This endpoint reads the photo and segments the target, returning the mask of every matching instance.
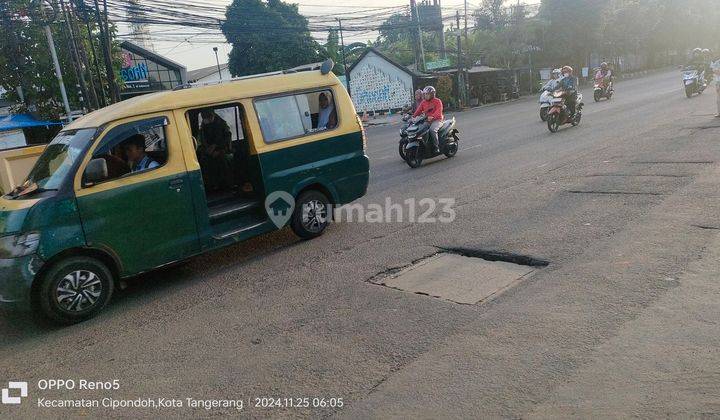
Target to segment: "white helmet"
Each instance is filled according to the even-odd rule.
[[[434,94],[436,93],[436,89],[432,86],[427,86],[423,89],[423,93],[428,94]]]

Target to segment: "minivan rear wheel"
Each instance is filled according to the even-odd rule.
[[[322,193],[316,190],[312,190],[301,193],[297,200],[291,222],[291,228],[296,235],[303,239],[311,239],[323,234],[329,223],[331,216],[331,208],[328,198]]]
[[[43,315],[51,321],[62,324],[72,324],[84,321],[97,315],[108,303],[114,290],[114,281],[112,273],[105,264],[98,260],[90,257],[78,256],[61,260],[48,269],[41,277],[36,298],[36,305]]]

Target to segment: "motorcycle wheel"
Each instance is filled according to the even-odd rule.
[[[548,108],[546,107],[540,109],[540,117],[541,121],[546,122],[548,117]]]
[[[611,92],[608,92],[607,97],[608,100],[611,100],[614,92],[613,91],[609,91]]]
[[[693,94],[693,90],[691,86],[686,86],[685,89],[685,93],[687,98],[691,98]]]
[[[405,158],[406,163],[412,168],[417,168],[421,166],[422,162],[422,152],[419,147],[415,147],[407,150],[405,152],[406,157]]]
[[[572,122],[571,121],[572,126],[577,126],[580,124],[582,115],[581,112],[577,112]]]
[[[401,159],[406,160],[405,147],[407,143],[408,142],[402,142],[400,143],[399,144],[399,154],[401,158]]]
[[[602,94],[600,91],[595,91],[594,94],[594,98],[595,102],[599,102],[601,100]]]
[[[553,114],[548,116],[547,123],[548,128],[551,133],[556,133],[559,129],[560,128],[559,115],[557,114]]]
[[[456,138],[456,141],[452,143],[448,143],[445,148],[444,154],[447,158],[451,158],[455,156],[458,150],[458,143]]]

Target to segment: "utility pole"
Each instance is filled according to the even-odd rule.
[[[464,3],[464,31],[465,41],[467,45],[468,43],[468,4],[467,0],[465,0]]]
[[[70,19],[71,15],[69,11],[65,6],[64,0],[60,0],[60,6],[62,10],[62,16],[65,22],[65,26],[68,36],[68,46],[71,53],[73,68],[77,77],[78,86],[80,90],[80,94],[79,99],[85,109],[95,109],[96,105],[92,102],[85,78],[84,70],[78,49]]]
[[[102,81],[102,75],[97,56],[95,49],[95,45],[93,33],[90,24],[90,17],[87,10],[88,6],[83,3],[81,3],[83,6],[82,14],[83,12],[83,19],[86,25],[86,29],[88,34],[89,45],[98,82],[100,89],[99,105],[104,108],[107,104],[105,87]],[[92,71],[91,73],[91,79],[92,77]]]
[[[101,16],[98,0],[94,0],[96,18],[100,32],[100,38],[105,64],[105,68],[107,76],[110,93],[110,102],[114,103],[119,101],[119,93],[115,78],[112,62],[107,21],[103,25],[103,20]]]
[[[425,61],[421,27],[420,24],[420,20],[416,2],[416,0],[410,0],[411,12],[411,17],[416,27],[416,69],[419,70],[425,71],[426,66]]]
[[[62,100],[65,109],[68,122],[72,121],[71,118],[71,111],[67,95],[64,84],[62,73],[59,62],[50,25],[57,18],[57,10],[51,6],[53,14],[51,17],[46,16],[46,10],[43,5],[43,2],[38,2],[40,20],[41,20],[48,43],[49,48],[54,66],[56,77],[58,81]]]
[[[67,8],[67,13],[69,17],[69,22],[73,38],[74,44],[79,56],[81,65],[87,73],[88,76],[89,86],[88,90],[90,94],[89,100],[90,99],[93,109],[98,109],[100,106],[97,89],[95,83],[84,42],[82,42],[81,30],[75,19],[82,20],[79,10],[76,10],[75,5],[72,0],[70,0]]]
[[[348,71],[345,48],[343,32],[342,25],[342,20],[338,18],[339,27],[340,43],[341,48],[342,52],[342,56],[344,72],[346,83],[346,89],[350,95],[351,91],[350,84],[350,75]]]
[[[56,76],[60,87],[61,95],[64,106],[66,113],[67,120],[71,122],[71,111],[68,100],[67,94],[65,88],[61,69],[59,63],[50,26],[48,24],[44,26],[44,30],[47,38],[52,59],[54,64]]]
[[[436,0],[436,5],[440,13],[439,31],[440,45],[440,49],[441,59],[447,59],[447,54],[445,46],[446,42],[443,22],[442,15],[442,8],[440,0]]]
[[[457,37],[457,78],[458,100],[461,109],[465,104],[465,86],[463,74],[463,68],[462,47],[461,43],[462,39],[462,35],[460,27],[460,15],[459,11],[456,11]]]
[[[217,68],[219,80],[222,80],[222,75],[219,61],[218,54],[218,47],[214,46],[213,49],[216,59]]]

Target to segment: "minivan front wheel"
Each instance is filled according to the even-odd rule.
[[[114,287],[114,280],[111,272],[105,264],[94,258],[79,256],[65,259],[56,263],[43,274],[39,285],[36,302],[43,315],[52,321],[63,324],[74,324],[91,318],[101,311],[108,303],[112,295]]]
[[[329,224],[331,216],[331,207],[328,198],[322,193],[316,190],[312,190],[301,193],[297,200],[291,222],[291,227],[295,234],[303,239],[311,239],[321,235]]]

